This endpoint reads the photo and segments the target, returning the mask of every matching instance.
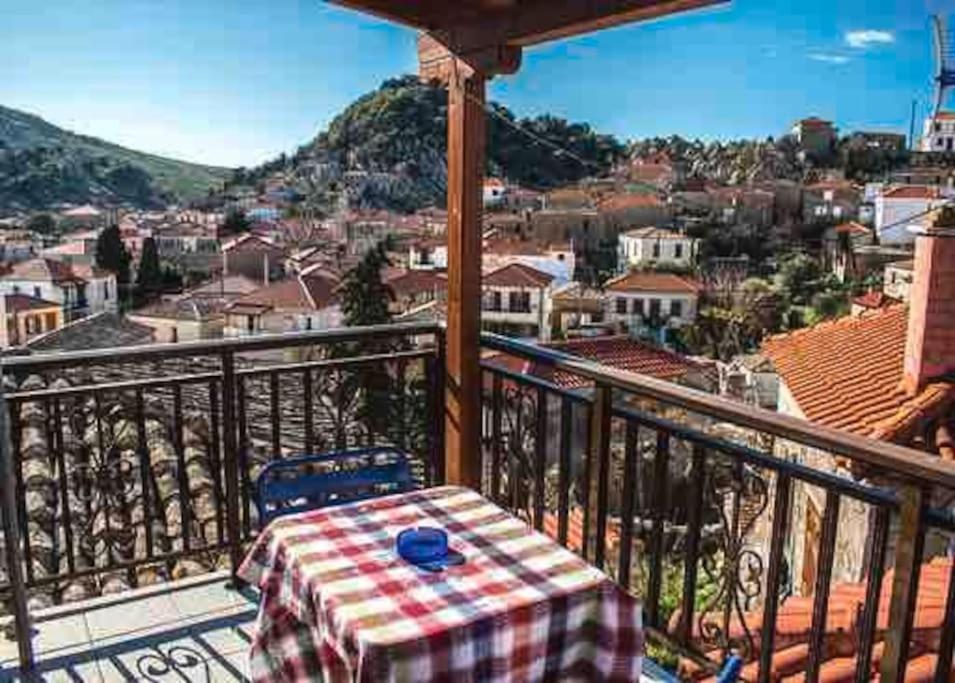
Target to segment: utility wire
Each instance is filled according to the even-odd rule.
[[[584,159],[572,151],[563,147],[557,143],[527,129],[498,111],[487,103],[466,92],[466,97],[483,108],[487,114],[493,116],[523,135],[530,139],[553,149],[558,156],[565,156],[577,162],[586,168],[590,168],[600,171],[604,170],[601,165]],[[887,225],[881,226],[882,232],[911,223],[942,208],[955,206],[955,198],[931,208],[912,214]],[[630,184],[644,187],[666,199],[673,197],[657,186],[641,181],[631,181]],[[711,212],[713,207],[696,202],[692,202],[684,197],[678,197],[676,201],[683,202],[685,206]]]

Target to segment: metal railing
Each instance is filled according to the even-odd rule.
[[[23,671],[32,664],[27,610],[213,569],[226,564],[235,570],[258,527],[252,486],[259,469],[271,460],[292,454],[370,445],[394,445],[412,454],[414,471],[422,486],[443,480],[440,412],[443,387],[443,333],[435,324],[393,325],[4,358],[4,422],[10,426],[2,457],[6,561],[0,589],[12,601]]]
[[[732,401],[676,384],[614,369],[505,337],[484,333],[481,346],[531,363],[538,373],[516,372],[498,358],[484,357],[484,490],[487,495],[578,552],[644,600],[647,630],[662,655],[682,659],[684,674],[701,676],[714,671],[730,651],[747,659],[746,680],[772,681],[775,649],[795,644],[781,641],[776,618],[788,599],[811,604],[809,629],[802,643],[808,646],[806,681],[818,680],[827,650],[840,638],[853,639],[857,681],[868,681],[879,670],[883,681],[903,681],[909,656],[934,651],[935,682],[950,681],[955,626],[955,568],[948,570],[948,588],[936,623],[913,625],[922,568],[930,549],[942,554],[955,536],[955,522],[949,509],[955,496],[955,464],[907,448],[854,435]],[[866,585],[848,634],[827,622],[830,600],[849,583]],[[821,503],[817,519],[810,520],[813,501]]]
[[[877,657],[884,681],[903,681],[911,647],[923,648],[926,635],[914,628],[915,600],[926,547],[955,532],[955,521],[943,503],[955,487],[955,466],[902,447],[861,438],[666,382],[616,370],[505,337],[484,334],[482,346],[549,370],[537,377],[484,359],[483,492],[585,557],[644,600],[648,633],[664,655],[682,656],[700,672],[711,671],[728,651],[741,652],[756,669],[752,680],[770,681],[778,611],[799,594],[812,606],[807,680],[817,680],[828,638],[827,613],[830,596],[847,574],[856,573],[866,587],[854,628],[858,680],[869,680]],[[29,633],[28,600],[32,608],[238,562],[257,525],[250,485],[262,464],[291,453],[372,444],[392,444],[415,454],[422,484],[443,482],[443,332],[434,324],[408,324],[5,358],[4,428],[9,427],[0,478],[3,488],[6,564],[0,588],[11,599],[18,634]],[[947,680],[955,631],[955,580],[949,580],[942,624],[933,630],[937,682]],[[843,547],[848,512],[865,510],[865,544],[854,554]],[[815,536],[807,533],[808,499],[821,500]],[[22,663],[31,662],[29,638],[19,638]],[[865,558],[861,568],[844,567],[846,557]],[[843,464],[837,468],[812,459],[820,455]]]

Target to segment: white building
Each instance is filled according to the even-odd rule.
[[[946,199],[940,187],[929,185],[900,185],[887,188],[875,197],[874,206],[875,210],[874,223],[879,242],[883,244],[914,244],[914,235],[910,228],[921,224],[928,211],[945,203]]]
[[[911,287],[914,280],[914,260],[905,260],[886,264],[884,268],[883,287],[883,291],[886,295],[896,299],[908,302],[910,298]]]
[[[919,145],[919,150],[923,152],[955,152],[955,112],[949,111],[942,111],[935,116],[926,118],[923,127],[923,133]]]
[[[408,261],[408,268],[414,270],[447,270],[447,246],[444,239],[423,239],[414,242],[409,246]]]
[[[85,315],[106,312],[115,312],[118,307],[118,297],[115,274],[92,266],[79,264],[72,266],[52,259],[36,258],[15,265],[9,274],[0,279],[0,294],[23,294],[59,304],[63,307],[68,320]]]
[[[625,273],[630,267],[657,262],[665,262],[687,267],[692,266],[695,262],[698,250],[698,240],[674,231],[653,227],[644,227],[625,232],[619,236],[618,247],[618,270]]]
[[[535,241],[511,240],[496,239],[494,240],[485,240],[482,252],[482,267],[485,274],[511,264],[521,264],[531,269],[546,273],[555,279],[555,286],[561,286],[573,280],[575,268],[575,253],[571,243],[541,245]]]
[[[696,318],[701,285],[692,279],[671,273],[634,271],[608,281],[605,286],[606,320],[622,325],[633,332],[662,328],[678,328],[693,322]]]
[[[504,182],[497,178],[489,177],[484,180],[483,185],[483,205],[488,208],[500,206],[504,204],[506,198],[507,190]]]
[[[552,296],[553,276],[520,263],[510,263],[482,277],[482,327],[489,330],[525,337],[536,336],[541,342],[550,340],[551,316],[553,305]]]

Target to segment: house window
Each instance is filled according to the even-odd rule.
[[[616,300],[616,313],[622,315],[627,313],[627,300],[619,296]]]
[[[652,256],[655,260],[656,259],[660,258],[660,244],[658,243],[654,243],[652,249]]]
[[[530,312],[530,292],[511,292],[509,295],[509,310],[512,312],[519,312],[523,313]]]
[[[42,298],[42,291],[40,286],[34,286],[34,297],[37,298]]]
[[[306,316],[306,330],[312,330],[313,328],[313,324],[312,319],[309,315],[307,318]]]
[[[254,332],[255,328],[255,323],[254,316],[248,315],[246,318],[246,328],[248,332]]]
[[[487,294],[484,302],[485,310],[494,311],[500,311],[502,298],[500,291],[492,291]]]
[[[661,312],[661,304],[660,300],[655,299],[650,301],[650,307],[649,314],[652,319],[659,319]]]
[[[674,255],[675,259],[683,259],[683,243],[677,243],[674,247]]]
[[[643,303],[643,299],[639,298],[634,298],[631,303],[631,312],[636,315],[643,315],[643,309],[644,311]]]
[[[683,310],[682,301],[678,300],[671,300],[670,305],[670,316],[677,318],[682,317]]]
[[[48,331],[56,329],[56,313],[45,313],[45,329]]]
[[[108,281],[104,281],[103,287],[104,297],[104,301],[108,301],[110,297],[109,287],[109,283]]]

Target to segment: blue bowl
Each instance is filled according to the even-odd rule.
[[[448,566],[461,564],[464,560],[464,556],[448,548],[448,537],[446,532],[440,529],[429,527],[419,527],[406,529],[400,532],[396,540],[396,546],[399,556],[408,562],[418,567],[432,571],[439,571]]]

